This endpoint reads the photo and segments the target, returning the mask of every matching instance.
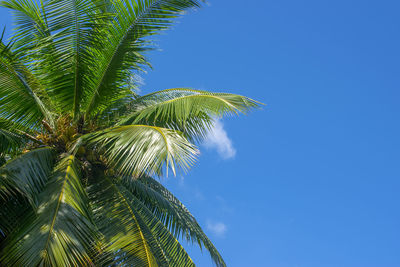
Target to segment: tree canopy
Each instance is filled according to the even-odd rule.
[[[200,0],[4,0],[0,5],[11,10],[16,24],[9,42],[0,41],[0,174],[0,263],[9,266],[85,266],[92,265],[107,266],[122,265],[149,266],[194,266],[193,262],[178,240],[182,238],[207,249],[217,266],[225,266],[222,257],[185,206],[156,179],[172,172],[187,171],[194,163],[198,154],[196,143],[200,142],[210,129],[214,118],[247,112],[261,103],[246,97],[227,93],[216,93],[188,88],[173,88],[141,96],[137,94],[137,74],[150,65],[145,54],[152,49],[151,36],[169,27],[173,20],[188,10],[200,7]]]

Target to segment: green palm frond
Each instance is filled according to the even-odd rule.
[[[37,198],[43,189],[53,168],[53,164],[55,159],[55,152],[52,148],[42,148],[36,149],[21,155],[8,162],[0,168],[4,175],[0,177],[5,189],[7,189],[18,192],[27,198],[32,207],[37,207]]]
[[[138,179],[133,179],[130,177],[125,177],[120,181],[125,187],[128,190],[150,210],[171,232],[177,239],[182,238],[197,243],[200,247],[204,246],[209,252],[211,257],[217,266],[226,266],[222,257],[212,243],[205,234],[196,220],[186,207],[169,191],[162,185],[153,178],[147,176],[143,176]]]
[[[33,216],[33,210],[31,205],[23,195],[17,192],[13,192],[10,194],[9,187],[7,195],[3,188],[2,181],[0,181],[0,236],[0,243],[9,236],[12,232],[17,230],[21,226],[24,221],[24,218],[28,217]]]
[[[240,113],[247,113],[250,109],[258,107],[263,104],[246,97],[238,95],[225,93],[216,93],[186,88],[174,88],[152,93],[138,98],[133,101],[132,105],[133,112],[120,121],[119,124],[147,124],[179,130],[192,139],[199,139],[203,138],[211,126],[213,117],[218,117]]]
[[[1,121],[0,124],[0,154],[6,154],[10,153],[14,150],[17,150],[24,142],[25,141],[23,136],[19,134],[3,128],[1,126]]]
[[[0,129],[1,129],[17,134],[21,136],[25,135],[26,138],[27,136],[27,134],[33,134],[38,133],[38,129],[33,129],[22,124],[8,119],[2,118],[0,118]]]
[[[93,233],[94,227],[90,219],[86,194],[81,184],[78,170],[73,156],[69,156],[61,160],[61,161],[52,173],[50,181],[38,198],[40,204],[35,216],[25,218],[26,226],[21,228],[15,235],[9,237],[7,244],[0,258],[0,262],[7,266],[88,266],[92,264],[92,261],[88,255],[94,235]]]
[[[57,38],[57,34],[54,35],[50,30],[47,19],[48,13],[46,9],[49,1],[42,1],[26,0],[22,1],[14,0],[3,0],[0,4],[12,11],[15,23],[14,34],[11,38],[15,55],[28,67],[42,88],[43,94],[47,95],[52,92],[55,85],[65,82],[63,76],[66,72],[62,68],[63,57],[58,53],[53,41]],[[50,109],[56,109],[59,113],[63,104],[59,102],[60,97],[54,94],[48,97],[47,106],[53,107]]]
[[[138,97],[138,95],[134,92],[132,92],[132,94],[126,97],[117,100],[112,103],[109,104],[107,108],[102,111],[96,118],[99,124],[104,125],[104,128],[106,128],[114,125],[121,120],[121,116],[123,116],[132,112],[132,108],[134,100],[134,99]]]
[[[185,171],[192,165],[198,152],[197,148],[189,142],[178,132],[163,128],[144,125],[128,125],[108,129],[83,136],[80,141],[88,144],[96,148],[100,153],[104,153],[107,160],[108,165],[121,174],[133,176],[137,177],[144,173],[151,175],[162,175],[164,166],[168,174],[169,167],[175,175],[176,169],[179,168]]]
[[[109,178],[105,178],[96,181],[91,187],[92,204],[95,212],[97,225],[104,236],[104,250],[108,252],[108,258],[103,258],[103,263],[109,265],[115,264],[120,261],[123,265],[154,266],[194,266],[194,263],[183,248],[175,238],[164,226],[140,201],[121,184],[116,180]]]
[[[23,2],[12,0],[4,0],[1,5],[12,10],[15,15],[17,26],[14,30],[19,34],[13,35],[14,46],[18,55],[24,59],[46,88],[46,93],[50,95],[58,110],[65,112],[72,110],[72,114],[76,116],[79,112],[82,98],[86,88],[85,84],[87,71],[86,66],[93,60],[93,56],[90,52],[96,44],[98,29],[107,15],[98,11],[101,6],[100,1],[76,0],[63,0],[35,1],[27,0]]]
[[[54,68],[62,72],[51,71],[46,73],[42,71],[41,74],[46,80],[52,80],[48,93],[55,97],[62,110],[66,112],[72,111],[72,115],[76,117],[79,113],[83,96],[88,85],[88,80],[93,73],[89,73],[87,68],[91,63],[97,61],[93,57],[92,51],[97,44],[99,36],[99,29],[107,16],[106,14],[98,12],[98,5],[96,0],[50,0],[45,8],[47,13],[46,20],[50,31],[53,33],[51,42],[43,48],[53,51],[54,62],[43,70],[48,70],[48,68]]]
[[[98,257],[98,261],[101,265],[110,266],[116,265],[120,262],[128,266],[156,266],[156,260],[150,249],[148,242],[144,237],[143,230],[139,224],[134,211],[135,207],[132,207],[130,203],[121,192],[119,188],[112,182],[111,178],[105,177],[100,178],[97,174],[93,182],[88,191],[91,201],[91,205],[93,209],[94,220],[103,237],[101,251],[103,252]]]
[[[123,0],[108,0],[115,15],[114,19],[107,27],[107,35],[100,44],[102,48],[101,53],[96,53],[96,59],[93,66],[93,78],[89,96],[86,100],[86,116],[92,115],[104,109],[108,103],[112,102],[129,94],[130,89],[125,87],[126,83],[132,78],[131,70],[141,70],[144,65],[149,65],[143,53],[149,49],[148,41],[144,38],[158,33],[162,30],[167,29],[172,23],[174,18],[178,17],[184,11],[190,8],[194,8],[200,6],[200,1],[194,0],[139,0],[135,1]]]
[[[33,128],[38,127],[42,119],[47,119],[52,125],[53,123],[52,115],[43,102],[40,97],[40,92],[41,90],[34,77],[17,59],[14,54],[10,51],[10,48],[5,46],[1,42],[0,47],[2,51],[0,53],[0,118],[12,121],[17,122],[27,127]]]
[[[0,118],[0,155],[4,157],[15,156],[21,154],[23,150],[30,142],[34,142],[38,144],[42,143],[33,136],[37,134],[36,129],[31,129],[22,124],[6,119]]]
[[[133,194],[122,185],[119,185],[118,187],[127,200],[134,209],[139,223],[143,229],[146,229],[145,235],[146,239],[150,241],[151,246],[154,250],[161,249],[158,255],[165,257],[169,266],[195,266],[192,260],[177,240],[165,226],[143,203]]]
[[[29,62],[30,58],[27,58],[39,44],[44,42],[51,35],[47,25],[44,10],[44,2],[40,1],[26,0],[22,1],[12,0],[4,0],[0,2],[0,6],[10,9],[12,11],[15,26],[13,30],[14,34],[12,35],[13,47],[20,58]]]

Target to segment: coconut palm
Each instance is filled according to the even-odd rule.
[[[2,6],[11,9],[16,25],[9,42],[0,43],[0,266],[113,266],[117,265],[138,266],[194,266],[193,262],[179,242],[184,239],[207,249],[217,266],[225,266],[223,259],[194,218],[181,202],[157,180],[170,172],[185,171],[194,164],[198,151],[195,145],[203,139],[211,126],[214,118],[230,114],[245,113],[252,108],[258,106],[257,102],[246,97],[227,93],[214,93],[186,88],[167,89],[142,96],[137,95],[137,75],[149,64],[144,54],[153,47],[149,37],[169,27],[174,19],[187,10],[199,7],[201,3],[193,0],[3,0]]]

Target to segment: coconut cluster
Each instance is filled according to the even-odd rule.
[[[25,150],[24,152],[40,147],[46,146],[54,148],[60,154],[73,152],[77,158],[81,161],[84,171],[90,174],[94,165],[104,170],[106,165],[106,159],[96,151],[89,147],[82,145],[80,145],[74,152],[73,149],[80,137],[86,133],[94,131],[99,128],[94,125],[84,128],[81,126],[79,121],[77,122],[73,120],[70,116],[63,116],[58,119],[54,128],[50,127],[44,120],[42,123],[42,130],[35,138],[37,142],[31,142]]]

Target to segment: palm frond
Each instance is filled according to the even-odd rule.
[[[15,35],[13,37],[14,47],[17,53],[32,70],[46,88],[46,93],[51,96],[52,103],[60,112],[72,112],[76,117],[80,110],[80,104],[84,94],[86,75],[86,67],[93,58],[89,51],[92,46],[96,46],[97,29],[102,22],[101,18],[107,17],[107,14],[98,11],[101,6],[100,1],[80,0],[61,0],[37,1],[27,0],[23,1],[9,0],[4,0],[1,5],[12,10],[16,21]]]
[[[46,22],[46,18],[44,12],[44,2],[40,1],[26,0],[22,1],[12,0],[1,0],[0,6],[10,9],[13,15],[14,25],[13,33],[12,37],[13,47],[16,51],[17,56],[24,60],[29,60],[26,56],[34,51],[31,51],[37,47],[39,43],[44,41],[44,40],[51,35]]]
[[[42,88],[43,95],[48,95],[48,90],[54,88],[54,84],[65,82],[64,75],[64,70],[60,66],[63,58],[57,52],[56,48],[53,43],[55,36],[52,35],[47,22],[47,16],[46,7],[50,1],[44,1],[26,0],[22,1],[14,0],[2,0],[0,5],[11,10],[15,24],[14,33],[11,38],[13,45],[13,52],[30,70],[38,81],[37,82]],[[47,96],[47,106],[51,106],[53,110],[60,111],[63,104],[56,100],[61,99],[56,95]]]
[[[9,120],[0,117],[0,155],[4,157],[13,157],[18,155],[22,153],[24,147],[25,147],[29,144],[33,144],[33,143],[42,145],[43,143],[35,137],[37,133],[36,129],[32,129],[22,124]]]
[[[192,242],[196,242],[201,249],[203,245],[209,252],[211,257],[217,266],[226,266],[225,262],[217,250],[201,228],[197,221],[185,206],[169,191],[162,185],[153,178],[147,176],[143,176],[138,179],[133,179],[130,177],[124,177],[120,182],[158,218],[171,232],[177,239],[182,238]]]
[[[53,149],[45,147],[46,148],[39,148],[23,154],[8,162],[0,168],[3,174],[0,178],[5,190],[18,192],[27,198],[32,207],[37,207],[37,198],[43,189],[53,168],[53,164],[55,159],[55,154]]]
[[[158,127],[143,125],[128,125],[108,129],[83,136],[79,142],[87,143],[105,155],[108,165],[121,174],[133,176],[137,177],[144,173],[151,175],[162,175],[164,166],[168,174],[169,167],[175,175],[177,167],[185,171],[192,165],[198,152],[197,148],[189,142],[179,133],[175,131]]]
[[[3,128],[0,120],[0,154],[6,154],[10,153],[14,150],[16,150],[24,143],[25,139],[21,134],[11,131],[7,128]]]
[[[121,192],[119,188],[112,182],[111,178],[103,177],[99,175],[94,176],[94,180],[88,191],[91,201],[91,205],[93,209],[94,220],[103,237],[101,251],[98,257],[97,261],[100,265],[109,266],[119,265],[136,266],[156,266],[156,260],[144,235],[143,230],[139,224],[133,208],[129,202]]]
[[[111,8],[115,15],[114,19],[108,26],[106,30],[108,34],[101,44],[102,49],[100,53],[96,53],[96,60],[92,70],[95,70],[90,89],[90,94],[86,101],[86,116],[92,115],[102,110],[110,103],[129,94],[130,89],[124,86],[128,80],[132,77],[131,70],[141,71],[144,65],[149,65],[143,53],[149,49],[148,41],[144,38],[155,34],[169,27],[175,18],[182,14],[185,10],[199,6],[200,1],[194,0],[139,0],[135,1],[123,0],[110,0]]]
[[[9,237],[5,247],[0,258],[0,262],[7,266],[87,266],[92,265],[92,261],[88,255],[94,235],[94,225],[91,223],[86,194],[81,184],[78,170],[73,156],[68,156],[61,160],[53,172],[52,176],[45,188],[38,198],[40,203],[36,216],[25,218],[26,226],[21,228],[16,234]]]
[[[0,181],[0,208],[0,244],[5,239],[13,232],[17,230],[24,222],[24,218],[28,217],[33,216],[33,210],[31,205],[23,195],[15,191],[10,194],[10,188],[6,189],[7,195],[2,184],[2,181]]]
[[[6,46],[2,43],[0,43],[0,117],[1,118],[19,123],[27,127],[33,128],[37,127],[43,119],[47,119],[52,125],[53,123],[52,115],[43,102],[38,94],[41,90],[33,76],[15,56],[11,51],[10,47]]]
[[[45,47],[54,53],[53,57],[58,58],[52,62],[54,63],[43,69],[54,68],[62,72],[50,71],[41,74],[47,79],[53,81],[50,86],[49,93],[57,99],[57,103],[62,106],[61,108],[64,112],[72,110],[72,115],[77,117],[80,111],[81,103],[87,85],[87,81],[92,73],[87,74],[87,66],[98,60],[91,53],[97,44],[99,37],[98,29],[107,15],[98,11],[99,5],[96,0],[50,0],[46,6],[46,21],[52,34],[51,42]]]
[[[19,135],[27,137],[28,134],[38,134],[38,133],[40,129],[27,127],[26,125],[19,123],[9,119],[1,118],[0,119],[0,128]]]
[[[129,124],[148,124],[178,130],[184,133],[188,138],[198,140],[203,138],[212,125],[213,118],[240,113],[246,113],[251,109],[260,106],[261,103],[246,97],[238,95],[225,93],[216,93],[186,88],[175,88],[156,92],[135,99],[132,104],[132,112],[119,122],[120,125]]]
[[[111,126],[115,126],[118,121],[120,121],[121,117],[121,116],[132,113],[132,103],[134,99],[138,97],[138,95],[134,92],[132,92],[132,94],[126,97],[117,100],[112,103],[109,104],[96,118],[99,124],[105,126],[104,128],[110,127]]]
[[[122,195],[125,197],[135,213],[139,223],[144,231],[146,239],[154,251],[158,251],[159,258],[165,259],[167,262],[167,266],[195,266],[192,260],[177,240],[157,217],[133,194],[129,190],[119,183],[118,187]]]

